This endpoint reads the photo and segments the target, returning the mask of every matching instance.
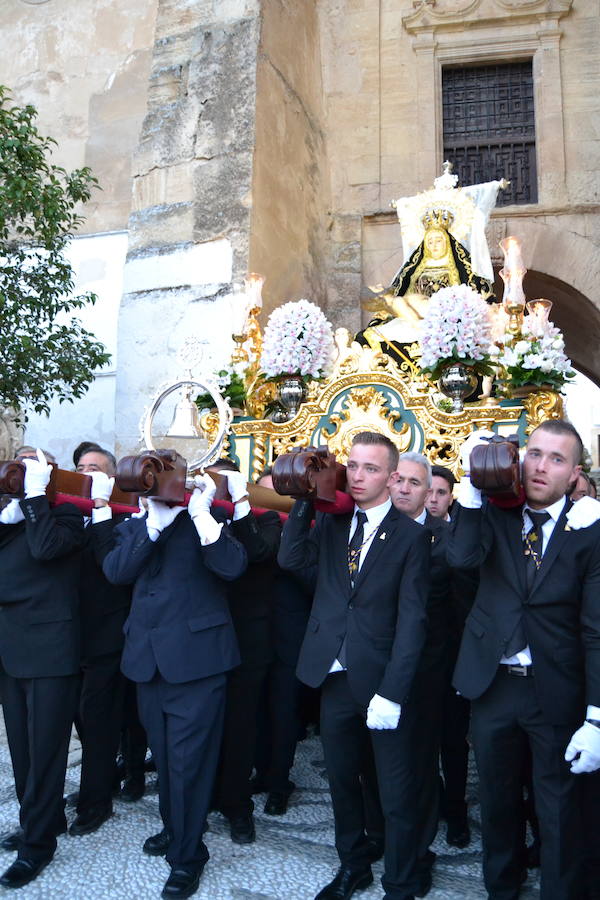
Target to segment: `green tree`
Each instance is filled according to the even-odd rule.
[[[96,294],[88,293],[74,296],[73,270],[64,255],[66,245],[83,219],[78,205],[87,201],[98,183],[88,167],[68,172],[49,161],[55,141],[40,134],[36,126],[37,110],[31,105],[20,107],[12,104],[8,89],[0,85],[0,407],[13,408],[23,420],[31,410],[48,414],[51,398],[72,401],[85,393],[97,370],[111,359],[103,345],[85,330],[73,312],[97,301]]]

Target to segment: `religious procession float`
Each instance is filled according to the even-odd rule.
[[[253,484],[276,459],[280,494],[298,496],[315,491],[314,474],[319,470],[318,498],[336,500],[336,489],[344,491],[344,466],[355,434],[368,430],[388,435],[401,452],[416,451],[459,474],[461,445],[472,430],[486,429],[523,446],[530,431],[545,419],[564,417],[561,389],[574,374],[565,353],[563,336],[550,320],[551,300],[543,298],[526,299],[523,288],[524,268],[518,239],[508,236],[499,243],[504,255],[502,299],[493,294],[493,268],[484,229],[505,180],[459,188],[448,162],[430,190],[396,201],[405,260],[388,287],[376,286],[362,306],[372,314],[366,327],[354,335],[342,326],[334,330],[321,309],[307,298],[285,302],[271,313],[263,332],[259,323],[263,277],[250,273],[243,286],[236,286],[228,299],[234,349],[229,362],[214,369],[207,362],[204,344],[195,337],[188,338],[178,355],[183,377],[163,387],[151,403],[141,423],[141,454],[120,459],[112,504],[127,510],[137,507],[138,496],[156,496],[173,503],[185,502],[195,474],[224,456],[232,458],[248,478],[253,506],[273,508],[273,492]],[[89,505],[90,478],[58,470],[48,488],[59,502],[78,496]],[[0,492],[19,497],[23,488],[24,466],[16,461],[0,462]],[[283,513],[291,508],[291,496],[284,496],[277,508]],[[169,424],[165,419],[168,397],[173,411]],[[310,454],[289,454],[303,448],[313,448]],[[516,458],[509,452],[507,473]],[[312,469],[308,481],[303,466]]]
[[[334,329],[318,306],[305,298],[284,303],[271,313],[263,332],[259,323],[263,277],[253,274],[230,297],[234,350],[230,364],[215,371],[197,366],[193,338],[180,354],[188,375],[159,393],[143,422],[145,446],[154,447],[154,415],[169,393],[182,392],[163,443],[192,442],[182,453],[199,464],[220,455],[232,457],[252,482],[278,457],[300,447],[326,446],[344,464],[355,433],[370,429],[389,436],[402,452],[412,450],[424,453],[432,462],[458,470],[461,444],[473,429],[489,429],[500,435],[517,434],[522,445],[528,433],[544,419],[563,417],[562,387],[573,374],[564,350],[563,336],[550,320],[551,300],[525,297],[523,287],[524,268],[518,239],[509,236],[500,243],[504,256],[502,298],[493,295],[493,268],[484,229],[504,180],[458,188],[449,163],[431,190],[394,202],[401,228],[405,261],[388,288],[375,288],[363,306],[372,314],[368,325],[355,335],[342,327]]]

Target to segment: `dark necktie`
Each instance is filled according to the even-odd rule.
[[[523,540],[523,550],[526,562],[526,576],[527,594],[529,595],[533,586],[538,568],[541,564],[543,551],[543,524],[550,519],[550,514],[546,512],[535,512],[527,509],[527,513],[533,524],[526,534]],[[509,658],[525,648],[528,643],[521,614],[519,614],[519,620],[505,649],[505,656]]]
[[[541,564],[543,552],[543,524],[551,518],[549,512],[535,512],[527,509],[527,513],[533,524],[525,536],[524,541],[524,550],[526,561],[527,588],[529,593],[532,589],[537,571]]]
[[[348,565],[351,583],[353,587],[358,574],[360,559],[360,555],[364,538],[364,526],[367,519],[367,515],[364,511],[359,510],[356,515],[356,528],[348,546]]]
[[[364,539],[364,526],[367,519],[367,514],[363,511],[359,510],[356,515],[356,528],[348,547],[348,565],[352,589],[357,578],[360,559],[360,555],[362,546]],[[337,657],[339,662],[344,669],[347,666],[346,657],[346,636],[344,635]]]

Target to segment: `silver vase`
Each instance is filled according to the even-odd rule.
[[[463,411],[464,407],[464,400],[472,394],[477,385],[477,377],[471,367],[461,363],[454,363],[447,365],[442,371],[438,383],[439,390],[452,400],[453,408],[453,413],[459,413]]]
[[[306,388],[302,376],[298,375],[287,375],[279,380],[277,387],[277,398],[280,403],[287,411],[287,419],[291,419],[297,414],[298,410],[306,395]]]

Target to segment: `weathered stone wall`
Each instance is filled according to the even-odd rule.
[[[161,384],[185,372],[175,356],[188,334],[205,335],[222,351],[224,362],[232,350],[229,323],[224,297],[230,292],[232,279],[241,279],[248,269],[249,226],[255,126],[255,78],[260,19],[258,0],[216,0],[210,3],[187,0],[159,0],[147,108],[133,165],[133,208],[129,223],[130,240],[119,326],[119,357],[121,362],[117,378],[117,451],[133,449],[139,436],[138,424],[145,408]]]
[[[95,192],[85,211],[86,220],[80,232],[87,233],[121,230],[127,226],[131,203],[131,155],[137,143],[140,126],[145,112],[151,49],[153,44],[156,0],[139,3],[105,0],[50,0],[39,5],[31,5],[20,0],[7,0],[0,4],[0,29],[3,51],[0,55],[0,83],[9,87],[16,103],[31,103],[39,110],[39,130],[54,137],[59,142],[53,160],[67,169],[89,165],[99,180],[102,190]]]
[[[264,288],[264,321],[271,310],[285,301],[306,297],[327,308],[326,249],[327,243],[326,224],[329,190],[323,115],[320,44],[316,0],[263,0],[261,7],[261,34],[257,67],[256,122],[250,243],[250,267],[268,278]]]

